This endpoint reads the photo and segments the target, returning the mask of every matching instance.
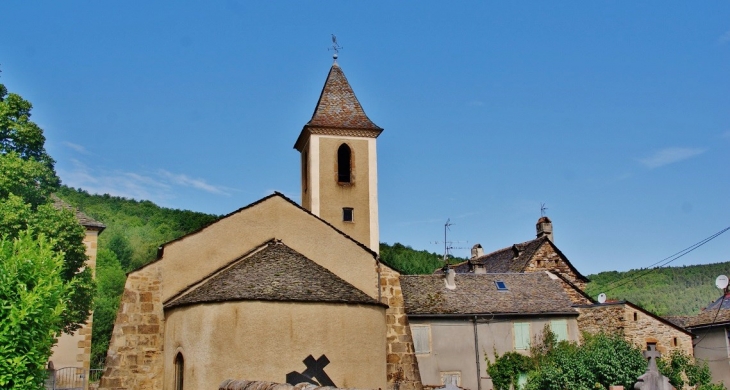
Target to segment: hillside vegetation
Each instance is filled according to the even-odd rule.
[[[609,271],[587,276],[592,281],[588,285],[586,291],[590,296],[594,297],[603,292],[611,299],[628,300],[658,315],[693,315],[721,296],[720,290],[715,287],[715,278],[721,274],[730,275],[730,262],[712,264],[661,268],[651,270],[639,269],[623,272]]]

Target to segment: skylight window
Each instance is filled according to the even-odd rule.
[[[506,282],[500,281],[499,280],[494,282],[497,288],[497,290],[501,291],[505,291],[509,289],[507,287],[505,283]]]

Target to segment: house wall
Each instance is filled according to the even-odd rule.
[[[693,330],[699,341],[694,348],[694,354],[696,359],[706,362],[712,374],[712,378],[713,382],[721,381],[728,388],[730,388],[730,342],[727,331],[725,327],[713,327],[715,328],[697,329]]]
[[[53,348],[49,362],[52,362],[55,369],[70,367],[80,367],[86,369],[90,369],[91,342],[93,318],[93,313],[89,315],[85,325],[71,335],[65,333],[60,336],[56,344]],[[85,233],[84,242],[88,259],[86,265],[94,271],[96,264],[97,246],[99,230],[87,229]]]
[[[591,333],[606,332],[617,332],[623,334],[627,340],[645,350],[648,343],[656,343],[658,349],[662,354],[666,354],[676,349],[684,351],[688,356],[693,356],[692,336],[685,333],[627,304],[608,304],[589,307],[578,308],[579,313],[578,324],[581,330]],[[636,320],[633,319],[636,312]]]
[[[315,359],[324,354],[331,362],[323,369],[338,387],[386,388],[386,343],[385,308],[380,306],[339,304],[250,301],[240,301],[179,307],[166,312],[164,350],[164,389],[174,389],[174,361],[178,351],[184,355],[184,389],[214,389],[225,379],[237,378],[285,383],[287,373],[304,371],[306,367],[302,361],[311,354]]]
[[[501,355],[507,352],[514,351],[514,322],[526,322],[530,324],[530,331],[531,339],[535,340],[541,336],[544,326],[552,320],[566,320],[568,325],[568,338],[572,341],[578,341],[579,335],[576,317],[549,317],[521,318],[509,320],[494,320],[486,322],[479,318],[477,325],[478,350],[475,351],[474,323],[470,320],[464,319],[451,319],[435,320],[409,318],[411,327],[422,325],[430,326],[431,351],[427,354],[416,354],[422,381],[424,386],[441,385],[441,372],[459,372],[461,376],[461,387],[472,390],[478,390],[480,380],[482,390],[489,390],[494,388],[486,370],[487,366],[486,358],[493,362],[495,358],[494,353]],[[477,374],[477,358],[479,362],[479,374]],[[524,350],[519,353],[530,353]]]
[[[162,259],[158,261],[164,280],[162,287],[162,298],[163,302],[254,248],[273,238],[281,239],[284,243],[377,300],[378,296],[378,278],[373,255],[364,250],[356,243],[346,238],[318,219],[278,196],[273,196],[255,205],[224,218],[198,232],[166,245]]]

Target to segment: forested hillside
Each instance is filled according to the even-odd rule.
[[[590,296],[595,297],[602,292],[612,299],[628,300],[658,315],[691,315],[696,313],[721,295],[720,290],[715,287],[715,278],[721,274],[730,275],[730,262],[712,264],[662,268],[650,270],[644,269],[632,270],[624,272],[609,271],[587,276],[591,280],[586,291]]]
[[[416,250],[410,247],[396,242],[392,246],[386,243],[380,243],[380,253],[381,261],[387,265],[405,274],[430,274],[435,270],[444,266],[443,256],[423,250]],[[459,258],[450,258],[449,262],[452,264],[466,260]]]

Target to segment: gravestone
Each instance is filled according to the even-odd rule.
[[[656,344],[649,344],[647,350],[642,353],[648,360],[648,367],[646,373],[639,377],[637,382],[634,386],[634,389],[641,390],[674,390],[674,387],[669,382],[668,378],[662,375],[658,370],[656,359],[661,356],[660,352],[656,350]]]

